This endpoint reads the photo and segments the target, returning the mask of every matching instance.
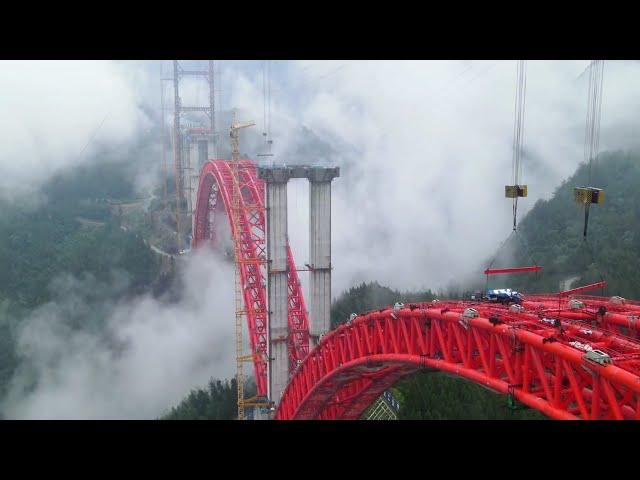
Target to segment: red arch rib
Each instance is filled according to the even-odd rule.
[[[580,320],[562,318],[562,332],[537,307],[522,311],[511,310],[507,307],[485,303],[439,302],[416,304],[395,312],[389,309],[366,313],[328,333],[307,357],[291,379],[276,412],[275,419],[357,419],[376,398],[399,379],[421,368],[435,369],[463,377],[500,393],[512,393],[516,399],[554,419],[640,419],[640,343],[605,328],[595,327]],[[588,362],[579,344],[587,344],[610,355],[614,363],[604,366]],[[475,319],[462,316],[467,307],[473,307],[479,314]]]
[[[268,335],[266,290],[264,264],[266,260],[265,244],[264,182],[257,178],[255,165],[250,160],[241,160],[239,169],[240,205],[239,222],[240,228],[237,232],[229,220],[232,239],[240,248],[242,255],[240,266],[240,273],[251,347],[254,357],[254,368],[258,396],[267,396],[267,367]],[[204,165],[201,171],[196,205],[193,240],[194,248],[199,248],[204,245],[217,246],[221,240],[217,237],[221,225],[217,222],[221,213],[225,211],[227,219],[231,218],[232,173],[228,161],[220,160],[213,160]],[[291,249],[288,247],[288,288],[289,310],[289,358],[291,372],[302,361],[308,352],[308,318],[301,287]]]

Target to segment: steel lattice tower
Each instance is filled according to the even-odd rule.
[[[198,187],[198,178],[200,169],[210,156],[215,154],[216,137],[215,112],[214,61],[208,60],[208,69],[183,69],[178,60],[173,60],[174,112],[173,138],[174,148],[174,160],[176,200],[176,221],[178,250],[182,249],[183,245],[182,238],[183,234],[191,235],[193,210],[195,206],[194,197]],[[199,77],[208,83],[208,105],[183,105],[180,94],[180,79],[190,76]],[[205,119],[198,122],[201,126],[183,124],[183,114],[199,113],[204,115]],[[195,150],[195,155],[190,155],[192,145],[205,146]]]

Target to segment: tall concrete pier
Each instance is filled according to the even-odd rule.
[[[309,237],[309,264],[311,268],[309,289],[310,295],[310,349],[317,345],[319,337],[330,330],[331,284],[331,183],[334,178],[339,176],[339,168],[311,167],[308,172],[310,198]]]
[[[266,183],[267,261],[268,308],[269,314],[269,399],[275,403],[279,402],[282,393],[289,379],[289,368],[287,342],[289,336],[288,319],[287,270],[287,249],[288,241],[287,218],[287,183],[290,178],[288,168],[259,169],[259,175]]]
[[[191,232],[194,232],[194,227],[193,222],[195,218],[195,210],[196,206],[200,167],[199,166],[198,146],[196,142],[188,141],[187,144],[189,149],[185,157],[187,165],[187,173],[186,178],[189,179],[185,188],[189,194],[188,201],[187,210],[192,227]]]
[[[288,239],[287,222],[287,183],[290,178],[307,178],[310,183],[310,224],[311,310],[309,319],[310,327],[310,348],[316,346],[319,336],[330,330],[331,272],[331,181],[339,175],[339,168],[304,166],[284,166],[258,167],[258,176],[266,182],[266,216],[267,230],[266,235],[268,262],[268,293],[270,366],[268,371],[269,379],[269,398],[277,404],[290,376],[287,345],[290,333],[288,327],[287,254]]]
[[[212,149],[211,135],[202,134],[200,135],[191,135],[189,138],[189,150],[188,154],[190,167],[189,183],[190,193],[188,209],[190,221],[192,226],[191,235],[195,232],[195,212],[197,201],[197,196],[199,184],[200,172],[209,158],[209,153]]]

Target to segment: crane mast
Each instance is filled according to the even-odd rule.
[[[243,338],[242,333],[245,313],[241,275],[242,252],[240,250],[240,242],[235,242],[234,257],[235,269],[235,322],[236,344],[236,371],[238,420],[243,420],[245,416],[244,382],[243,365],[244,361],[253,361],[253,355],[243,355]],[[235,232],[241,232],[240,218],[241,200],[239,165],[240,156],[239,151],[239,130],[255,125],[254,122],[238,124],[235,110],[232,115],[232,124],[230,130],[231,154],[232,158],[230,164],[233,184],[232,193],[232,225]]]

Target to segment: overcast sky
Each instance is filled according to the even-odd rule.
[[[341,177],[334,182],[333,233],[334,295],[357,281],[375,279],[398,288],[440,287],[471,272],[480,258],[486,258],[510,230],[510,204],[502,193],[511,173],[516,61],[271,61],[270,103],[274,161],[282,161],[285,153],[301,142],[300,127],[306,127],[335,150],[332,161],[343,168]],[[0,195],[14,199],[19,192],[32,191],[60,168],[90,160],[93,147],[128,143],[152,124],[158,111],[160,75],[171,76],[171,62],[30,61],[26,62],[0,62],[0,85],[5,93],[0,104],[0,124],[8,140],[0,145]],[[528,61],[524,142],[523,181],[529,185],[529,197],[520,203],[523,215],[539,198],[546,198],[582,162],[588,74],[583,74],[589,62],[585,61]],[[640,68],[638,62],[605,61],[601,149],[632,148],[637,143]],[[264,61],[221,61],[216,63],[217,104],[220,109],[239,108],[244,120],[255,120],[257,133],[264,131]],[[307,185],[293,181],[290,190],[290,233],[298,264],[307,261]],[[205,83],[186,83],[183,89],[183,103],[206,101],[208,94]],[[313,162],[314,158],[286,158],[290,161]],[[197,62],[183,62],[184,67],[197,66]]]
[[[304,61],[296,62],[274,62],[271,103],[275,160],[296,140],[296,128],[303,124],[338,149],[333,162],[344,167],[342,177],[334,182],[333,235],[334,295],[360,280],[376,280],[400,288],[438,288],[472,273],[511,230],[511,204],[504,197],[504,185],[510,182],[513,134],[516,61]],[[523,172],[523,181],[529,185],[529,197],[520,203],[522,215],[540,198],[548,198],[563,179],[569,176],[583,159],[584,128],[587,104],[588,61],[527,61],[527,80]],[[636,148],[638,123],[635,115],[640,99],[638,62],[605,62],[601,149]],[[262,62],[255,62],[253,72],[244,64],[220,64],[231,105],[244,109],[248,117],[259,121],[263,116]],[[307,256],[307,191],[303,181],[291,186],[290,233],[299,264]]]

